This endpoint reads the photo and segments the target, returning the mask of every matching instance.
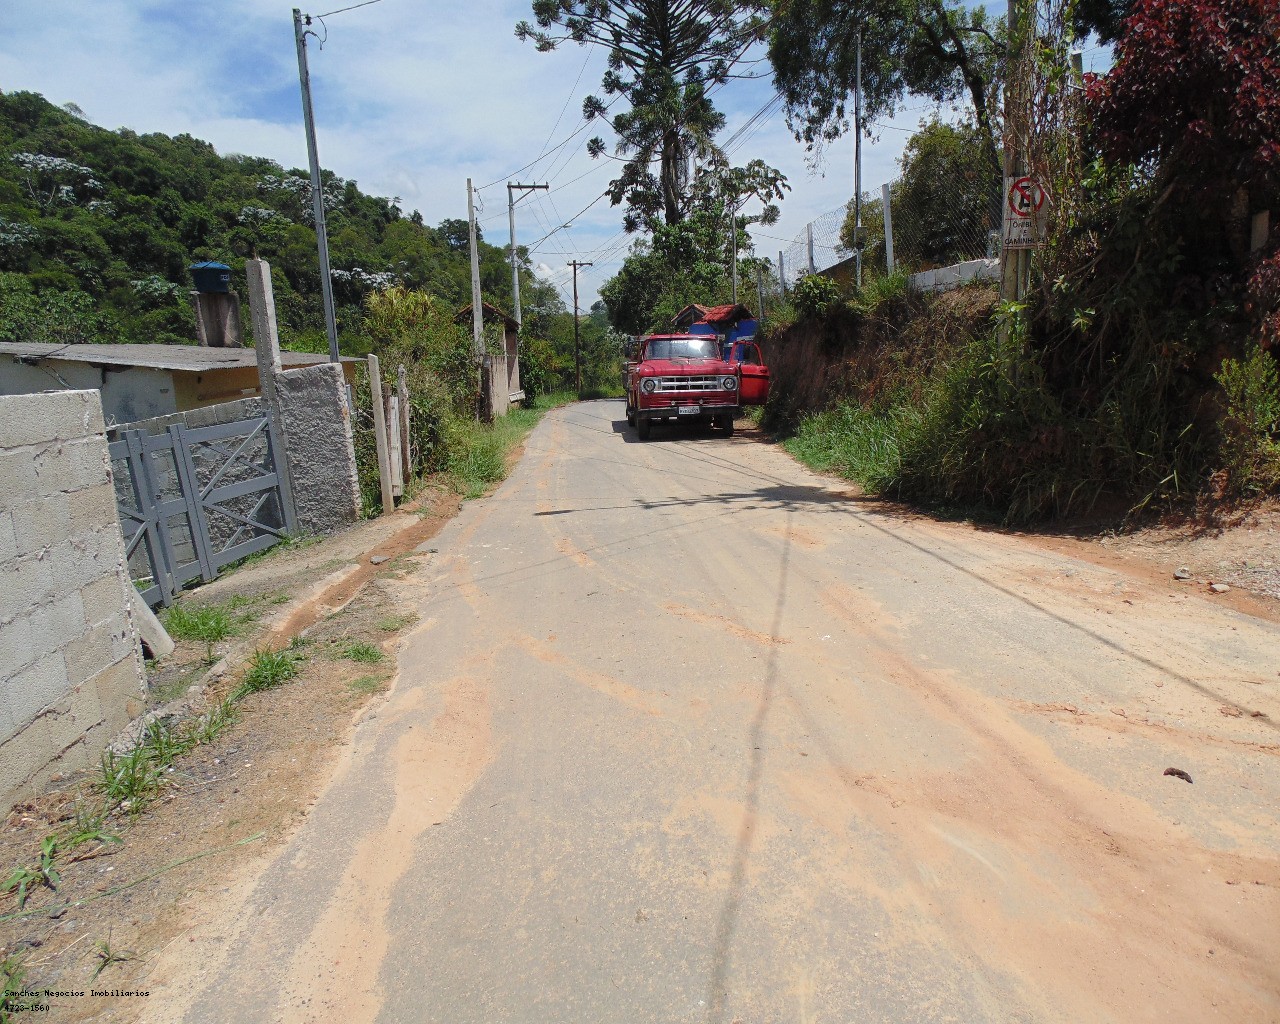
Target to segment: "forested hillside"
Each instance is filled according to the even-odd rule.
[[[282,340],[289,347],[323,349],[324,333],[309,175],[263,158],[216,152],[210,144],[191,137],[106,130],[86,122],[73,107],[60,110],[35,93],[0,94],[0,340],[163,342],[195,342],[187,266],[196,261],[215,260],[229,264],[243,294],[243,259],[256,255],[272,263]],[[403,215],[396,199],[375,197],[326,170],[325,198],[338,317],[344,352],[366,348],[361,305],[368,291],[393,283],[424,290],[457,307],[470,302],[467,224],[463,218],[427,227],[417,213]],[[554,287],[525,274],[526,323],[545,337],[557,333],[548,321],[566,312]],[[510,271],[504,248],[481,244],[481,276],[486,298],[505,308],[510,307]]]

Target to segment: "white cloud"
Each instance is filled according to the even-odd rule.
[[[605,55],[571,45],[547,55],[514,38],[514,24],[530,15],[527,0],[458,5],[384,0],[371,6],[335,15],[313,26],[327,41],[309,46],[320,154],[323,164],[375,194],[401,197],[405,209],[419,209],[428,223],[465,215],[465,178],[490,186],[481,193],[485,237],[502,245],[506,236],[506,177],[579,127],[582,97],[598,90]],[[292,168],[306,165],[290,4],[251,0],[199,6],[170,0],[98,0],[91,5],[63,0],[9,0],[0,41],[0,89],[38,91],[54,103],[75,102],[98,124],[143,132],[188,133],[227,151],[270,157]],[[572,274],[564,264],[575,258],[594,262],[579,275],[584,308],[594,301],[597,286],[615,272],[627,250],[618,212],[604,200],[575,217],[601,193],[617,165],[612,161],[593,162],[584,152],[587,138],[602,131],[592,126],[563,148],[518,174],[521,181],[552,181],[552,193],[538,193],[518,205],[519,242],[528,245],[574,217],[572,230],[555,231],[535,254],[540,272],[562,285]],[[829,147],[822,175],[809,173],[803,147],[794,141],[777,112],[735,155],[738,159],[761,158],[785,171],[792,185],[779,223],[763,231],[791,239],[814,217],[842,205],[852,193],[852,142],[846,138]],[[726,137],[773,95],[764,81],[730,83],[715,96],[729,116]],[[891,176],[906,133],[885,130],[879,142],[864,146],[864,184],[869,190]],[[761,237],[759,250],[771,254],[784,244]]]

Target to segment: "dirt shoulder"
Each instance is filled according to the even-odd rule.
[[[104,799],[93,772],[62,780],[56,790],[13,807],[0,836],[0,860],[6,876],[18,866],[36,870],[22,907],[15,891],[0,896],[0,960],[21,966],[20,988],[85,994],[28,1000],[48,1004],[50,1020],[134,1020],[151,997],[117,993],[146,992],[154,958],[167,944],[182,940],[194,905],[226,896],[294,832],[334,770],[356,721],[376,707],[393,681],[399,639],[414,623],[405,575],[434,557],[427,543],[458,510],[462,499],[444,486],[429,486],[412,506],[324,539],[277,550],[181,598],[192,607],[215,604],[232,611],[239,634],[215,646],[213,667],[205,644],[182,640],[171,657],[151,666],[149,704],[177,729],[218,707],[244,680],[254,650],[286,650],[297,673],[282,684],[235,701],[233,720],[216,735],[173,760],[150,802],[137,815],[120,806],[98,823]],[[56,858],[56,891],[40,873],[41,843],[49,835],[71,836],[89,820],[100,835]]]

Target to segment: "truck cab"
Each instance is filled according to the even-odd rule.
[[[742,376],[739,364],[723,359],[717,337],[706,334],[660,334],[643,337],[640,341],[636,361],[628,363],[625,370],[627,422],[635,427],[641,440],[648,440],[654,421],[712,424],[732,436],[735,416],[739,413]]]

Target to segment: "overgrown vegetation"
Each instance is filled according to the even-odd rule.
[[[830,364],[817,395],[778,380],[765,419],[781,430],[798,429],[788,445],[811,464],[853,477],[875,492],[1016,523],[1088,511],[1101,497],[1135,511],[1194,496],[1237,499],[1275,493],[1280,485],[1280,404],[1275,367],[1280,338],[1280,232],[1259,233],[1255,212],[1280,208],[1280,54],[1265,43],[1280,33],[1280,13],[1261,0],[1137,1],[1121,27],[1114,71],[1087,82],[1084,95],[1069,82],[1068,43],[1073,4],[1044,0],[1036,4],[1037,44],[1013,71],[1026,94],[1036,96],[1028,142],[1032,168],[1050,196],[1047,245],[1036,255],[1035,286],[1023,304],[1003,306],[959,332],[947,331],[946,302],[853,296],[842,301],[796,289],[797,323],[772,331],[771,362],[798,345]],[[949,337],[921,360],[918,335],[931,330]]]

